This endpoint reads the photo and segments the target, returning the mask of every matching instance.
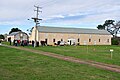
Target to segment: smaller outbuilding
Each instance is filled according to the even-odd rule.
[[[28,37],[27,33],[20,31],[16,32],[13,32],[7,36],[7,41],[9,41],[13,42],[15,40],[21,40],[19,41],[27,40],[28,42],[29,36]]]

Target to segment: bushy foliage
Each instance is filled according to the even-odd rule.
[[[5,39],[4,35],[1,34],[0,37],[0,39]]]
[[[13,31],[14,32],[22,31],[20,29],[16,28],[12,28],[10,32],[9,33],[10,35]]]
[[[111,42],[112,40],[112,45],[118,45],[119,44],[119,40],[115,38],[112,38]]]

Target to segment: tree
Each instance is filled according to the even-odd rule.
[[[113,36],[114,32],[112,31],[113,25],[114,27],[114,22],[116,21],[113,20],[106,20],[104,24],[102,25],[106,27],[107,31],[111,33]]]
[[[97,28],[101,30],[105,30],[105,26],[101,25],[98,25]]]
[[[112,37],[116,37],[119,31],[120,27],[120,21],[116,22],[118,23],[113,23],[116,21],[112,20],[106,20],[104,24],[102,25],[98,25],[98,27],[96,28],[101,29],[101,28],[104,29],[102,28],[107,29],[108,32],[114,36]]]
[[[12,28],[10,32],[9,33],[10,35],[13,31],[14,32],[23,31],[17,28]]]
[[[106,20],[104,24],[107,28],[108,33],[109,32],[114,36],[112,37],[117,37],[118,31],[119,33],[120,25],[120,21],[116,22],[118,23],[113,23],[116,21],[112,20]]]
[[[4,35],[1,34],[0,37],[0,39],[5,39]]]
[[[116,21],[112,20],[106,20],[104,24],[102,25],[107,26],[114,25],[114,22]]]
[[[113,31],[115,36],[117,36],[118,32],[120,32],[119,29],[120,31],[120,21],[119,21],[114,25],[113,29],[114,27]]]

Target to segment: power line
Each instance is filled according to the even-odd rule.
[[[47,7],[49,5],[53,4],[58,1],[60,0],[50,0],[52,1],[45,2],[41,4],[42,7],[43,8]],[[31,12],[31,7],[32,9],[31,5],[27,10],[26,8],[24,15],[23,13],[24,18],[28,18],[26,17],[31,14],[31,15],[35,15]],[[36,1],[37,3],[37,0],[33,1],[35,0],[31,0],[31,3],[34,3]],[[40,10],[41,8],[41,7],[39,8]],[[39,5],[40,5],[40,4],[39,3]],[[35,7],[35,6],[34,5],[34,7]],[[39,11],[38,10],[38,12],[39,12]],[[39,15],[39,14],[38,13],[38,15]]]
[[[42,8],[43,8],[49,5],[53,4],[59,0],[50,0],[52,1],[45,2],[41,4]],[[25,11],[24,17],[29,16],[27,15],[32,14],[34,13],[30,12],[32,7],[30,7],[26,10]],[[30,1],[34,2],[32,0]],[[36,0],[36,1],[37,1],[38,0]]]

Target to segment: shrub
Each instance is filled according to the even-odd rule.
[[[111,42],[112,40],[112,45],[118,45],[119,44],[119,40],[115,38],[112,38]]]

